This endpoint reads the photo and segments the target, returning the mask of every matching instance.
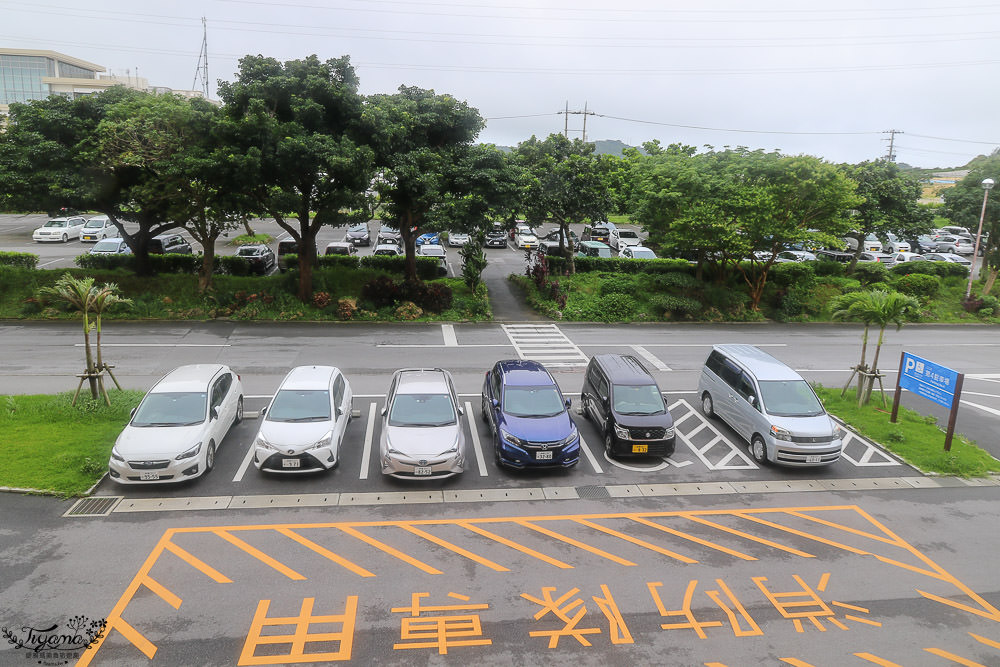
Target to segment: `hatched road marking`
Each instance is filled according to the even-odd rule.
[[[502,328],[514,347],[520,359],[531,359],[552,367],[571,367],[586,366],[590,359],[554,324],[523,324],[509,325],[503,324]]]
[[[738,447],[727,438],[707,419],[684,399],[679,399],[668,407],[674,417],[675,435],[711,470],[745,470],[758,469],[757,465]],[[685,433],[680,427],[681,424],[692,419],[699,424]],[[678,417],[675,409],[683,412]]]

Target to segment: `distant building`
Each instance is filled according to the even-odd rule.
[[[202,97],[202,91],[174,90],[160,86],[150,86],[148,80],[138,77],[125,77],[103,74],[107,70],[99,65],[53,51],[43,50],[0,48],[0,114],[6,115],[11,103],[42,99],[54,94],[75,98],[100,92],[116,85],[122,85],[134,89],[159,94],[171,93],[187,97]]]

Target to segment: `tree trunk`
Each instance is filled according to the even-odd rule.
[[[880,329],[876,350],[874,356],[871,370],[866,379],[867,386],[864,391],[859,397],[859,407],[868,403],[871,395],[878,371],[878,361],[881,347],[883,343],[885,327],[884,324]]]
[[[249,223],[249,219],[247,217],[243,217],[241,221],[243,225],[248,236],[254,236],[255,234]]]
[[[408,210],[399,221],[399,229],[405,254],[404,268],[405,280],[415,282],[419,280],[416,267],[415,247],[416,233],[413,229],[414,225],[413,223],[414,217],[412,211]]]
[[[991,268],[989,271],[988,276],[983,286],[982,294],[985,296],[989,294],[993,287],[998,275],[999,270],[995,268]]]
[[[571,275],[575,274],[575,253],[570,249],[565,256],[567,261],[566,265],[568,274]],[[569,233],[569,223],[566,221],[560,221],[560,228],[562,236],[569,242],[570,238]]]
[[[203,251],[202,264],[199,271],[198,289],[201,294],[213,290],[213,277],[215,258],[215,238],[209,237],[199,241],[203,244]]]
[[[90,343],[90,325],[89,318],[86,312],[83,315],[84,334],[85,344],[86,372],[88,376],[89,385],[92,397],[96,401],[99,397],[97,379],[95,375],[96,371],[92,354]]]

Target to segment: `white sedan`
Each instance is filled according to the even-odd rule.
[[[515,242],[518,249],[532,249],[537,248],[539,243],[537,237],[529,231],[518,233],[515,238]]]
[[[34,231],[31,238],[36,242],[54,241],[66,243],[70,239],[79,239],[83,228],[86,222],[85,218],[78,216],[63,218],[55,218],[51,219],[42,226]]]
[[[146,484],[179,482],[199,477],[214,468],[216,452],[232,426],[242,420],[244,395],[240,377],[228,367],[220,364],[196,364],[182,366],[170,372],[157,382],[134,411],[131,419],[117,439],[109,463],[109,475],[113,481],[122,484]]]
[[[339,452],[347,425],[352,415],[353,392],[342,371],[332,366],[301,366],[292,369],[283,379],[269,405],[261,411],[261,422],[254,444],[254,464],[260,471],[277,473],[300,472],[316,472],[331,469],[339,463]]]
[[[816,255],[810,252],[801,250],[786,250],[777,254],[775,261],[779,263],[814,261],[816,260]]]
[[[80,232],[80,238],[81,242],[97,242],[104,239],[119,237],[119,232],[117,228],[106,215],[91,217],[84,225]]]
[[[619,257],[632,259],[656,259],[656,255],[654,251],[641,245],[637,245],[633,246],[626,246],[622,248],[619,254]]]

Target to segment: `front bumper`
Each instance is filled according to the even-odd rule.
[[[658,457],[665,458],[673,455],[675,451],[676,437],[650,440],[625,439],[613,434],[612,439],[612,452],[615,456]]]
[[[382,474],[402,479],[440,479],[450,477],[464,472],[464,456],[461,452],[417,459],[398,452],[386,452],[382,458]]]
[[[137,460],[118,461],[112,458],[109,462],[109,476],[112,481],[125,485],[147,485],[154,484],[175,483],[198,477],[204,472],[200,456],[194,456],[185,460],[166,459],[141,461]]]
[[[839,460],[843,449],[842,440],[838,438],[819,443],[805,443],[777,439],[768,434],[765,439],[767,445],[770,460],[781,465],[800,467],[809,467],[829,465]]]
[[[254,454],[254,465],[263,472],[283,474],[295,474],[325,471],[337,465],[336,453],[332,447],[324,447],[290,455],[283,452],[276,452],[272,449],[256,446]]]
[[[563,468],[575,466],[578,462],[580,457],[580,439],[578,437],[569,444],[559,447],[542,448],[517,446],[502,438],[499,441],[499,458],[501,464],[508,467],[521,469],[532,468]],[[538,458],[546,455],[542,452],[547,452],[551,453],[551,458]]]

